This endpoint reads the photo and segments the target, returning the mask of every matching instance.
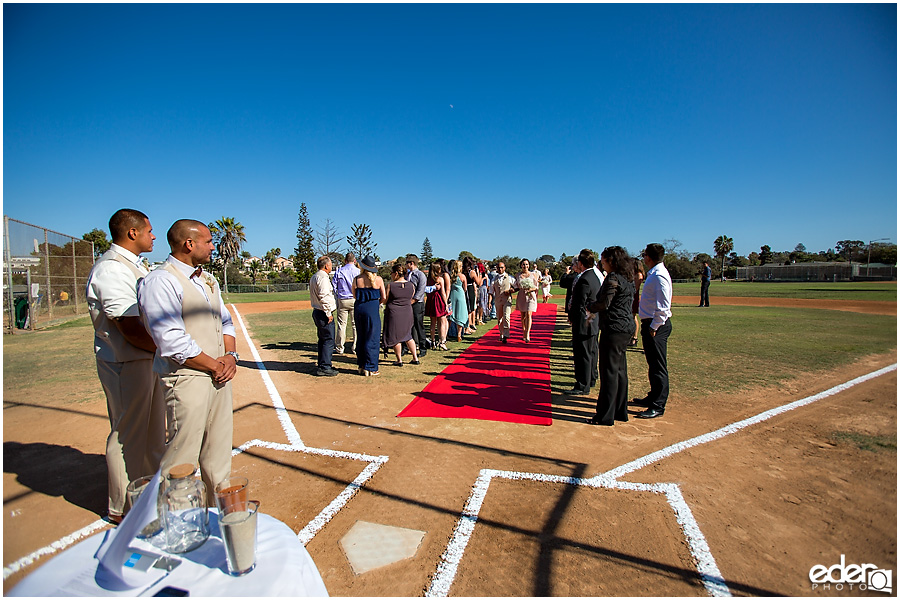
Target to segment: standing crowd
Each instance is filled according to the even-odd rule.
[[[86,296],[95,333],[94,344],[98,375],[107,399],[110,428],[106,449],[109,484],[108,519],[118,523],[124,515],[127,483],[143,476],[184,463],[197,466],[209,491],[230,475],[233,428],[231,381],[237,373],[236,332],[216,279],[202,268],[210,262],[214,247],[210,230],[200,221],[180,218],[166,232],[170,253],[163,266],[149,273],[139,255],[153,250],[155,237],[148,217],[138,210],[120,209],[109,219],[112,247],[97,260],[89,275]],[[512,307],[521,313],[522,341],[529,344],[539,293],[546,304],[551,298],[551,273],[531,270],[530,260],[521,260],[514,276],[502,260],[490,268],[468,256],[463,261],[437,259],[423,272],[416,254],[392,266],[389,283],[378,276],[375,258],[348,253],[336,270],[328,256],[320,257],[309,287],[312,317],[317,333],[316,376],[337,376],[331,357],[347,350],[348,320],[360,376],[379,376],[379,356],[394,353],[393,366],[404,367],[404,352],[415,366],[429,350],[447,350],[448,337],[459,341],[490,319],[497,318],[501,344],[509,343]],[[604,425],[627,420],[628,384],[625,347],[637,345],[639,329],[648,366],[650,394],[631,403],[647,408],[639,418],[654,418],[664,414],[669,389],[666,353],[671,327],[672,281],[662,262],[664,251],[660,244],[648,244],[638,262],[617,245],[602,250],[598,269],[592,251],[582,250],[559,283],[566,291],[565,310],[571,325],[576,386],[569,393],[586,394],[600,381],[596,414],[587,422]],[[431,320],[427,334],[423,317]]]

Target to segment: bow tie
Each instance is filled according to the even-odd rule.
[[[191,274],[190,278],[192,278],[199,277],[202,273],[202,266],[198,266],[195,271]]]

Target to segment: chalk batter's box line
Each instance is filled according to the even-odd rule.
[[[460,562],[472,533],[491,481],[495,477],[513,480],[527,480],[549,483],[664,493],[687,540],[701,580],[711,596],[732,596],[716,564],[705,538],[682,494],[680,487],[671,483],[643,484],[616,481],[622,476],[690,448],[716,440],[773,417],[847,390],[859,384],[896,370],[896,363],[814,395],[767,411],[700,436],[673,445],[589,479],[545,474],[504,471],[485,469],[481,471],[453,532],[433,578],[426,592],[427,596],[446,597],[454,580]]]
[[[386,455],[379,456],[321,448],[313,448],[305,445],[291,419],[272,379],[247,330],[243,320],[235,305],[231,305],[240,326],[274,406],[283,430],[290,444],[282,444],[255,439],[233,450],[232,455],[235,456],[253,447],[259,447],[288,452],[302,452],[307,454],[367,462],[368,464],[358,476],[311,521],[296,535],[305,547],[314,537],[357,493],[390,458]]]
[[[304,547],[355,495],[374,475],[380,467],[388,461],[389,456],[378,456],[327,449],[311,448],[305,445],[296,429],[267,369],[250,337],[239,311],[232,303],[231,306],[248,344],[283,430],[290,444],[268,442],[256,439],[246,443],[232,450],[232,456],[236,456],[253,447],[259,447],[288,452],[304,452],[310,454],[365,462],[369,463],[357,477],[309,523],[297,534]],[[79,530],[25,556],[4,567],[3,576],[4,580],[31,564],[40,557],[57,552],[90,535],[109,524],[101,519]]]

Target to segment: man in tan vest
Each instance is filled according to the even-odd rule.
[[[214,247],[209,229],[200,221],[184,219],[175,222],[166,234],[171,252],[164,265],[145,277],[138,287],[138,300],[144,322],[157,347],[153,369],[160,377],[164,388],[167,407],[168,440],[161,464],[164,474],[173,466],[182,463],[199,464],[201,475],[207,487],[208,500],[212,501],[214,486],[230,475],[233,427],[231,379],[235,376],[238,356],[235,350],[235,331],[230,315],[223,302],[217,280],[202,270],[202,265],[209,263]]]
[[[152,367],[156,346],[141,322],[137,296],[138,283],[148,272],[139,257],[140,253],[152,251],[155,239],[149,219],[140,210],[120,209],[108,221],[113,244],[95,263],[88,278],[86,297],[95,332],[94,343],[98,375],[106,397],[111,430],[106,443],[106,458],[108,470],[108,516],[111,522],[120,522],[124,513],[127,486],[130,481],[157,472],[165,446],[165,398],[160,382]]]

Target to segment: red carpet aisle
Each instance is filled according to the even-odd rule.
[[[557,304],[538,304],[531,333],[531,342],[527,344],[522,341],[521,321],[518,312],[513,311],[510,341],[505,345],[500,343],[497,325],[474,343],[430,383],[398,416],[409,417],[465,418],[542,425],[552,425],[550,402],[551,395],[549,358],[552,335],[555,327]]]

